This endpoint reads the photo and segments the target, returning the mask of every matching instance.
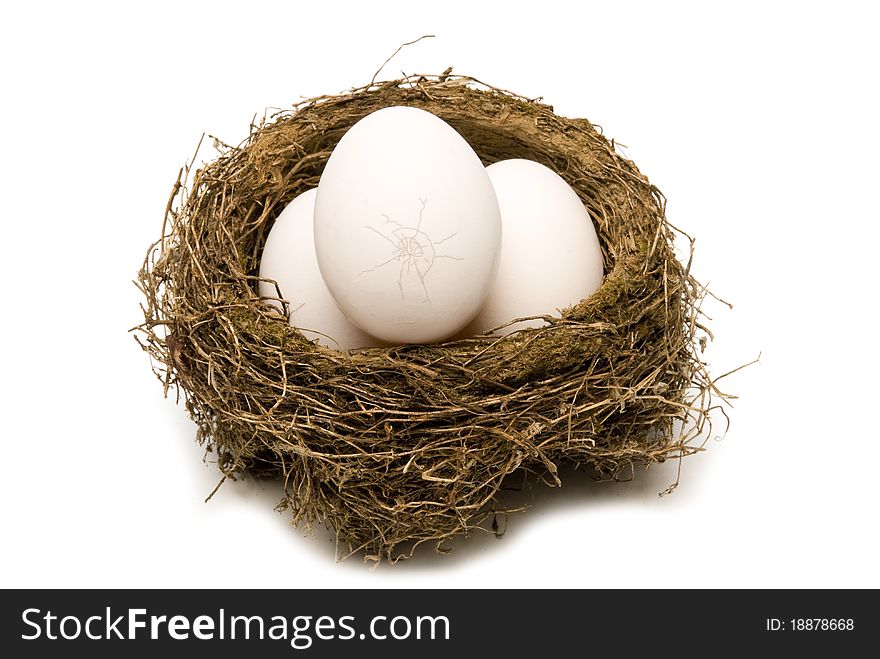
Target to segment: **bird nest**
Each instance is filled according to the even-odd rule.
[[[700,355],[708,335],[698,311],[705,292],[674,252],[677,232],[666,219],[664,196],[587,120],[557,116],[551,106],[448,73],[375,83],[344,94],[310,99],[252,125],[249,136],[238,148],[220,144],[218,158],[193,172],[183,167],[170,197],[160,239],[151,247],[139,275],[144,320],[135,333],[166,389],[177,388],[198,428],[197,438],[212,451],[225,478],[248,474],[283,482],[283,502],[298,525],[326,524],[349,551],[394,561],[425,541],[444,549],[446,539],[491,526],[503,485],[514,474],[560,486],[559,468],[568,465],[587,468],[592,477],[619,478],[633,469],[700,451],[714,388]],[[554,170],[576,191],[592,215],[602,249],[606,276],[601,289],[540,326],[500,337],[487,335],[430,345],[405,345],[340,352],[309,341],[258,291],[260,254],[269,231],[286,203],[316,185],[334,146],[355,122],[379,108],[402,105],[422,108],[450,123],[468,142],[486,165],[509,157],[535,160]]]

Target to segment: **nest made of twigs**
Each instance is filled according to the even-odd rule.
[[[699,354],[705,343],[698,306],[705,292],[675,255],[675,231],[665,218],[663,195],[588,120],[558,117],[551,107],[459,76],[417,76],[369,85],[341,95],[310,99],[255,124],[240,147],[219,144],[220,157],[196,171],[182,170],[169,201],[161,238],[150,250],[139,276],[145,320],[136,333],[166,388],[176,386],[198,428],[198,439],[215,452],[223,475],[279,478],[295,523],[325,522],[351,551],[394,560],[425,540],[438,542],[486,526],[505,478],[516,472],[535,475],[550,484],[559,484],[558,467],[565,464],[593,467],[602,476],[617,477],[625,470],[693,453],[708,415],[713,387]],[[342,353],[310,342],[257,292],[260,252],[275,218],[296,195],[316,185],[333,147],[352,124],[374,110],[393,105],[410,105],[430,111],[456,128],[486,164],[513,157],[539,161],[561,175],[577,192],[593,217],[603,252],[606,278],[600,290],[542,326],[502,337],[484,336],[433,345],[407,345]]]

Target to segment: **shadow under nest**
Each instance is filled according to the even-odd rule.
[[[192,174],[184,167],[170,198],[160,240],[151,247],[139,276],[145,320],[136,334],[164,385],[182,392],[202,443],[215,452],[224,475],[280,479],[295,524],[326,523],[351,553],[396,561],[422,542],[444,540],[489,526],[505,478],[527,474],[557,486],[559,466],[581,465],[609,478],[631,468],[692,454],[708,420],[714,386],[699,355],[708,334],[698,308],[706,292],[674,254],[675,229],[665,220],[663,195],[588,120],[559,117],[550,107],[460,76],[419,76],[367,86],[342,95],[312,99],[254,125],[241,146],[220,145],[220,157]],[[295,196],[315,186],[335,144],[352,124],[372,111],[392,105],[415,106],[436,114],[458,130],[486,164],[509,158],[528,158],[554,169],[578,194],[593,217],[603,252],[606,277],[600,290],[541,326],[502,337],[484,336],[433,345],[408,345],[340,352],[310,342],[257,293],[260,252],[274,219]]]

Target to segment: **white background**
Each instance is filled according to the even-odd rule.
[[[0,16],[2,277],[2,529],[0,586],[502,587],[880,587],[877,532],[878,406],[878,167],[877,12],[869,2],[739,2],[724,10],[709,3],[364,2],[342,7],[328,2],[166,3],[4,3]],[[133,279],[160,226],[170,187],[203,131],[239,143],[255,113],[364,83],[399,44],[426,33],[438,35],[401,52],[384,73],[439,72],[448,66],[528,96],[542,96],[562,114],[587,117],[618,141],[667,196],[669,219],[698,238],[695,274],[736,307],[708,306],[717,338],[707,356],[716,375],[761,355],[761,363],[722,381],[736,395],[728,435],[683,464],[681,487],[670,497],[656,496],[675,478],[676,464],[653,468],[625,485],[579,483],[537,493],[531,512],[512,518],[505,538],[464,541],[449,558],[425,552],[405,564],[372,568],[356,558],[338,564],[325,532],[306,537],[273,509],[279,490],[251,482],[228,483],[206,504],[219,475],[194,441],[195,426],[163,391],[128,330],[141,320]]]

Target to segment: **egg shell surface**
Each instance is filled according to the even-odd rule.
[[[341,350],[380,345],[379,341],[365,333],[349,321],[340,310],[321,277],[314,251],[313,228],[313,213],[317,190],[313,189],[299,195],[283,209],[269,233],[261,257],[259,277],[276,281],[283,300],[289,303],[289,323],[299,329],[308,338],[328,347]],[[269,301],[281,311],[283,307],[278,299],[278,291],[272,282],[260,280],[259,289],[260,297],[277,298]]]
[[[586,208],[572,188],[556,173],[542,164],[524,159],[510,159],[491,164],[486,170],[495,190],[501,211],[503,227],[502,249],[498,272],[486,301],[480,312],[459,336],[471,336],[489,331],[517,318],[539,315],[559,316],[559,310],[572,306],[599,289],[603,280],[603,257],[596,231]],[[540,319],[516,322],[499,330],[497,334],[507,334],[517,330],[546,324]]]
[[[451,126],[431,113],[412,107],[388,107],[363,117],[345,133],[331,154],[319,182],[314,217],[315,249],[320,270],[331,293],[349,319],[370,334],[391,343],[428,343],[446,339],[465,326],[480,310],[496,274],[501,240],[501,215],[492,185],[477,154]]]

